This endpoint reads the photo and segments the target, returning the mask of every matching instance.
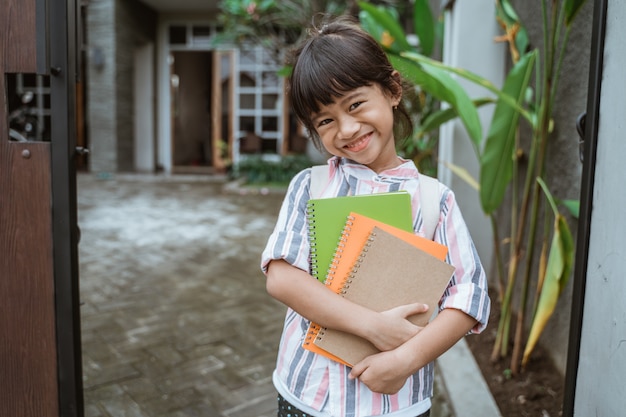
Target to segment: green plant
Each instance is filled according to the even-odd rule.
[[[278,61],[283,59],[282,54],[292,45],[306,35],[306,31],[316,19],[323,15],[337,16],[345,14],[356,15],[359,9],[356,0],[343,1],[325,0],[220,0],[219,7],[221,11],[218,18],[223,27],[223,31],[217,39],[216,43],[233,43],[237,45],[244,43],[251,43],[264,46],[270,51],[274,52]],[[381,0],[377,3],[388,4],[400,9],[404,7],[403,2],[398,0]]]
[[[493,359],[506,355],[509,342],[509,330],[512,307],[512,297],[520,264],[525,264],[511,360],[511,368],[515,374],[527,363],[540,335],[553,311],[558,298],[570,275],[574,252],[571,233],[565,219],[559,212],[545,181],[546,175],[547,146],[550,140],[553,126],[552,114],[561,71],[561,67],[573,21],[585,0],[565,0],[561,1],[542,1],[543,39],[542,60],[538,60],[534,73],[536,83],[534,100],[529,102],[531,136],[528,163],[518,206],[512,207],[519,216],[512,224],[506,292],[502,301],[502,314],[498,329],[498,335],[492,356]],[[541,230],[540,207],[542,201],[549,201],[554,220],[553,227],[549,228],[549,211],[545,210],[543,217],[544,224],[540,250],[539,268],[535,277],[536,293],[530,330],[522,358],[522,350],[528,294],[531,284],[537,231]],[[517,49],[521,55],[520,61],[530,53],[538,53],[538,49],[525,54],[519,47],[525,40],[518,43],[515,27],[522,27],[521,22],[507,0],[499,0],[497,4],[498,16],[507,32],[515,34],[507,39],[512,50]],[[485,210],[495,210],[511,180],[510,175],[508,182],[501,180],[494,182],[494,191],[481,189],[481,200]],[[491,174],[498,161],[495,157],[481,159],[481,176]],[[499,163],[515,173],[520,172],[519,158],[513,158],[510,163],[505,161]],[[513,196],[518,194],[514,174],[513,179]],[[510,155],[516,155],[520,146],[515,144]],[[548,248],[551,233],[553,242]]]
[[[394,7],[390,7],[363,2],[359,2],[360,11],[359,18],[362,27],[377,39],[390,56],[396,56],[403,51],[414,50],[425,56],[432,56],[439,53],[438,45],[440,30],[440,20],[433,15],[427,0],[415,0],[411,10],[406,11],[412,18],[414,32],[418,40],[417,45],[412,45],[405,33],[398,9]],[[404,104],[409,112],[413,116],[416,129],[412,137],[398,144],[397,149],[399,154],[414,161],[421,172],[429,175],[436,176],[437,168],[438,124],[430,129],[431,118],[438,108],[440,103],[433,95],[418,83],[412,83],[412,89],[405,92],[403,98]]]
[[[248,184],[264,184],[287,185],[294,175],[306,168],[312,166],[311,160],[306,155],[290,155],[284,156],[277,160],[268,160],[262,155],[254,155],[246,158],[239,162],[233,169],[232,174],[234,178],[242,179]]]
[[[230,158],[229,157],[229,147],[228,142],[222,139],[219,139],[217,143],[217,147],[219,154],[219,156],[222,162],[226,167],[230,167],[232,162]]]
[[[565,49],[574,18],[586,0],[542,0],[543,28],[543,49],[528,50],[528,38],[521,22],[508,0],[498,0],[497,4],[497,18],[505,30],[505,38],[509,43],[513,64],[501,89],[481,77],[462,69],[450,67],[430,58],[410,47],[401,38],[405,35],[389,17],[374,17],[381,29],[378,40],[384,45],[393,45],[387,48],[395,67],[409,80],[440,101],[448,103],[449,107],[431,113],[422,124],[422,128],[435,129],[448,120],[458,117],[467,131],[480,162],[480,178],[478,184],[482,209],[491,219],[495,237],[494,246],[499,274],[501,310],[496,341],[492,356],[494,360],[508,355],[511,319],[513,315],[513,295],[520,269],[524,271],[510,368],[513,374],[518,373],[527,362],[564,286],[569,278],[574,252],[569,226],[559,211],[546,183],[546,154],[553,127],[552,113]],[[472,100],[450,74],[460,76],[485,88],[496,97],[494,112],[485,141],[482,137],[482,128],[477,115],[477,107],[494,102],[490,97]],[[510,242],[508,253],[502,254],[496,213],[501,207],[505,193],[510,190],[512,196]],[[529,301],[528,294],[533,282],[537,289],[533,307],[532,322],[522,359],[522,345],[525,338],[525,316]],[[529,148],[526,153],[527,166],[523,165],[519,157],[522,151],[520,128],[523,121],[531,131]],[[538,271],[533,272],[537,231],[542,231]],[[542,201],[549,201],[552,212],[546,210],[542,217],[540,211]],[[518,180],[523,182],[522,188],[518,189]],[[554,219],[550,228],[550,213]]]

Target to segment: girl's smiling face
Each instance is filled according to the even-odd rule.
[[[337,98],[331,103],[327,105],[321,105],[319,112],[312,115],[312,121],[324,147],[330,154],[347,158],[364,165],[378,173],[401,164],[396,154],[393,130],[394,124],[393,107],[399,104],[400,98],[384,93],[378,83],[354,89]]]

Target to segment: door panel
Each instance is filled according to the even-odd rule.
[[[191,172],[209,172],[212,164],[211,128],[212,66],[212,54],[208,51],[179,51],[171,53],[174,63],[172,69],[172,79],[177,81],[172,84],[173,96],[173,160],[174,172],[186,173]]]
[[[74,102],[66,99],[74,94],[75,69],[72,51],[76,46],[69,39],[74,27],[74,3],[70,0],[0,0],[0,129],[0,416],[23,417],[82,416],[82,388],[80,384],[80,349],[76,350],[76,339],[80,337],[78,322],[78,298],[66,288],[68,283],[77,284],[77,271],[67,267],[67,263],[76,264],[75,207],[72,203],[75,192],[71,185],[76,176],[70,162],[74,153],[71,145],[76,132],[68,128],[75,120]],[[15,74],[38,74],[50,77],[51,135],[48,142],[25,141],[19,142],[10,140],[7,101],[8,82],[15,83]]]
[[[57,368],[54,317],[54,290],[51,231],[50,147],[48,143],[9,143],[4,130],[0,149],[0,190],[2,201],[0,208],[0,247],[3,252],[0,258],[0,333],[0,416],[56,416],[58,408],[57,397]]]
[[[37,73],[37,39],[36,22],[38,1],[34,0],[2,0],[2,13],[0,17],[0,52],[2,67],[0,121],[0,240],[0,361],[0,416],[58,416],[57,359],[55,326],[53,260],[51,231],[52,227],[50,164],[50,144],[37,142],[9,142],[6,90],[7,73]]]

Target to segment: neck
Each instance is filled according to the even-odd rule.
[[[396,155],[394,158],[387,163],[383,165],[379,166],[369,166],[367,167],[371,169],[378,174],[387,170],[395,168],[399,166],[404,162],[400,157]]]

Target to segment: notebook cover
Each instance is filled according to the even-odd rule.
[[[351,212],[356,212],[407,231],[413,231],[412,218],[412,212],[410,196],[406,191],[384,193],[316,199],[309,200],[307,207],[307,213],[309,224],[309,239],[311,247],[312,274],[321,282],[325,281],[327,271],[333,259],[336,248],[347,218]]]
[[[341,294],[348,299],[376,311],[383,311],[397,306],[414,302],[427,303],[431,307],[428,312],[415,315],[408,318],[416,325],[423,326],[427,324],[449,282],[455,268],[398,237],[375,226],[351,272],[341,287]],[[370,342],[355,335],[331,329],[322,328],[312,343],[351,366],[368,356],[379,352]]]
[[[343,282],[350,272],[372,230],[376,226],[399,237],[443,261],[447,254],[447,247],[431,240],[425,238],[357,213],[352,212],[348,217],[326,277],[325,283],[327,287],[336,293],[340,293]],[[332,355],[313,343],[322,327],[313,321],[309,326],[303,345],[304,348],[345,364],[345,362]]]
[[[342,283],[342,279],[345,279],[352,268],[354,262],[358,257],[363,247],[374,228],[377,227],[400,238],[440,260],[444,261],[446,257],[448,250],[446,246],[434,241],[363,215],[361,214],[352,212],[348,217],[343,231],[340,238],[326,276],[325,284],[334,292],[339,293]]]

